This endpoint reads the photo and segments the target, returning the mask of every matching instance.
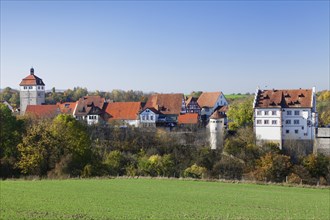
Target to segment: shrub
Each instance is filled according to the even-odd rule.
[[[195,164],[191,165],[193,166],[186,168],[188,169],[185,169],[184,173],[184,177],[198,178],[199,179],[204,178],[207,172],[206,168],[199,166],[198,166]]]
[[[212,171],[212,175],[215,177],[216,177],[220,176],[221,178],[228,179],[240,179],[242,178],[243,170],[243,162],[237,159],[227,156],[223,156],[220,161],[215,164]]]

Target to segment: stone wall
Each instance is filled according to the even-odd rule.
[[[317,131],[314,146],[314,153],[322,153],[326,155],[330,155],[330,128],[318,128]]]

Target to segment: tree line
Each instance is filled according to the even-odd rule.
[[[269,143],[256,144],[252,126],[252,116],[249,112],[250,117],[238,117],[229,112],[234,126],[226,133],[223,146],[216,150],[210,150],[208,129],[203,128],[193,131],[182,131],[170,132],[160,129],[136,128],[132,127],[124,128],[108,125],[98,125],[88,126],[69,115],[60,115],[53,119],[37,120],[33,118],[13,116],[7,107],[1,103],[1,123],[0,174],[2,178],[8,178],[32,175],[48,178],[84,177],[101,176],[156,176],[202,178],[241,179],[278,182],[287,181],[293,183],[316,184],[330,184],[330,158],[321,154],[301,155],[294,157],[279,149],[277,145]],[[252,106],[249,100],[234,103],[236,112],[246,114]]]

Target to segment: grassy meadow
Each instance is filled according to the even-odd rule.
[[[242,184],[214,182],[155,179],[87,179],[79,180],[73,179],[69,180],[38,180],[34,181],[14,180],[0,181],[1,193],[0,219],[330,219],[330,189],[322,189],[291,187],[271,185]]]

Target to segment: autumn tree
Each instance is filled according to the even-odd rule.
[[[248,98],[243,101],[239,102],[235,102],[230,105],[227,114],[229,121],[229,129],[232,130],[236,130],[240,127],[245,126],[251,126],[253,122],[253,100],[252,98]]]

